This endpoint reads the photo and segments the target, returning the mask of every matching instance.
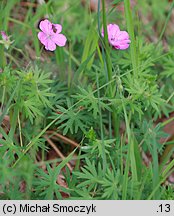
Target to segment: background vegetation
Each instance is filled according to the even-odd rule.
[[[0,52],[0,161],[0,199],[163,199],[174,199],[173,187],[174,181],[173,173],[174,167],[173,151],[174,139],[173,115],[174,107],[174,25],[174,1],[163,0],[131,1],[127,0],[101,1],[103,2],[72,0],[56,1],[52,0],[44,1],[35,0],[25,1],[16,0],[10,1],[0,0],[0,30],[6,32],[10,41],[8,49],[3,45],[1,37]],[[46,18],[55,23],[60,23],[68,40],[66,47],[62,48],[57,47],[55,53],[44,50],[37,37],[39,22]],[[115,23],[119,25],[121,30],[127,30],[131,38],[131,47],[127,50],[114,50],[108,44],[106,37],[105,41],[101,36],[101,28],[109,23]]]

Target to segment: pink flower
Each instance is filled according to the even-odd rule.
[[[4,31],[0,31],[1,37],[2,35],[2,40],[0,40],[0,44],[3,44],[4,45],[7,50],[9,47],[14,41],[11,41],[10,38],[12,36],[7,36],[7,35]]]
[[[46,50],[54,51],[56,49],[56,45],[61,46],[59,47],[65,46],[67,40],[65,36],[62,34],[59,33],[62,31],[62,26],[58,24],[54,24],[47,20],[44,20],[40,22],[39,27],[42,31],[38,33],[38,37],[40,41],[45,47]]]
[[[125,31],[120,31],[120,29],[118,25],[114,24],[109,24],[107,27],[108,37],[109,43],[116,49],[124,50],[128,48],[130,44],[129,34]],[[104,29],[102,29],[102,35],[104,38]]]
[[[1,31],[1,35],[3,40],[6,41],[8,41],[8,37],[4,31]]]

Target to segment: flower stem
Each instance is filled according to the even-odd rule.
[[[0,68],[2,68],[3,69],[6,65],[6,59],[4,51],[4,49],[3,45],[0,45]]]
[[[137,54],[136,43],[134,31],[134,25],[133,21],[131,8],[130,5],[130,0],[124,0],[125,14],[127,26],[127,29],[130,36],[131,41],[130,48],[131,58],[133,70],[134,77],[137,77],[138,73],[138,58]]]
[[[68,92],[70,96],[71,91],[71,87],[72,75],[72,59],[71,55],[72,51],[71,44],[69,47],[69,57],[68,72]]]
[[[108,79],[109,81],[112,80],[112,64],[110,56],[110,49],[108,39],[107,25],[106,18],[105,0],[102,0],[102,6],[103,14],[102,12],[103,17],[103,21],[104,35],[104,42],[106,54],[107,72],[108,74]]]
[[[112,79],[112,62],[110,56],[110,48],[108,40],[107,24],[106,17],[105,0],[102,0],[102,17],[103,21],[104,35],[104,41],[106,56],[106,63],[107,69],[108,79],[109,83]],[[116,115],[116,110],[114,106],[111,108],[113,109],[112,118],[112,122],[113,124],[115,137],[119,137],[119,118],[117,114]],[[109,88],[109,96],[112,97],[112,85],[110,85]]]
[[[0,46],[0,68],[4,69],[3,68],[6,66],[6,60],[4,50],[4,46],[2,43]],[[0,20],[0,27],[3,28],[3,25],[4,21],[3,23],[2,13],[4,9],[4,5],[2,4],[1,3],[0,12],[1,13]]]

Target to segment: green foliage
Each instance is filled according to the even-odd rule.
[[[71,101],[70,98],[66,98],[66,107],[65,107],[58,105],[57,106],[56,113],[52,113],[54,114],[54,118],[56,118],[60,116],[57,121],[56,124],[63,132],[64,136],[65,135],[69,132],[72,134],[77,133],[79,129],[80,130],[84,133],[85,133],[87,128],[88,128],[92,121],[92,120],[88,114],[87,116],[85,110],[79,106],[75,106],[72,99]],[[61,115],[62,114],[64,115]]]
[[[98,119],[97,118],[99,115],[100,111],[99,107],[103,110],[107,110],[111,111],[111,109],[107,103],[107,98],[98,98],[96,94],[96,97],[91,86],[89,85],[87,90],[83,89],[84,88],[79,87],[80,93],[79,93],[73,97],[75,98],[79,101],[81,106],[87,109],[87,112],[92,112],[94,119]]]
[[[14,98],[15,102],[13,106],[17,106],[19,108],[19,112],[23,113],[25,117],[30,119],[31,123],[33,123],[33,119],[36,117],[43,116],[43,109],[44,107],[48,107],[52,108],[52,104],[49,101],[49,97],[53,97],[55,95],[54,94],[50,92],[49,84],[53,82],[50,78],[50,74],[44,72],[40,70],[37,67],[32,69],[32,68],[25,72],[26,71],[13,71],[8,68],[5,68],[5,69],[1,75],[0,80],[1,83],[4,90],[7,95],[6,99],[8,99],[14,90],[15,83],[17,83],[20,79],[20,85]]]
[[[131,98],[135,99],[135,100],[139,102],[141,107],[142,105],[143,111],[149,110],[147,111],[151,112],[155,111],[154,110],[159,113],[160,113],[160,111],[159,106],[163,104],[164,102],[159,91],[158,86],[154,81],[155,80],[151,80],[151,76],[149,80],[146,77],[145,79],[141,78],[141,80],[139,79],[132,79],[131,75],[128,75],[126,79],[124,80],[126,87],[126,89]]]
[[[115,141],[115,139],[111,139],[107,140],[108,139],[102,140],[100,140],[96,138],[96,135],[93,129],[90,129],[89,132],[86,133],[86,137],[90,140],[86,143],[86,145],[82,147],[82,150],[87,152],[91,152],[92,154],[88,156],[91,157],[91,155],[94,157],[102,157],[103,152],[102,145],[103,143],[105,147],[105,153],[109,155],[110,153],[109,149],[110,149],[112,145]]]
[[[162,77],[167,78],[171,78],[173,81],[174,77],[174,74],[172,69],[174,66],[173,58],[173,54],[170,54],[170,55],[164,58],[163,63],[163,68],[164,68],[162,73],[161,74]]]
[[[48,174],[43,170],[39,168],[38,169],[36,173],[37,178],[38,177],[35,181],[34,184],[36,192],[35,196],[41,199],[54,199],[54,197],[55,195],[57,199],[61,199],[62,197],[60,191],[60,190],[66,193],[69,191],[65,189],[67,188],[62,187],[56,183],[57,179],[58,173],[55,169],[54,167],[53,169],[49,166],[51,165],[47,165],[47,170]]]
[[[153,122],[152,121],[146,122],[148,121],[143,121],[143,122],[139,124],[141,124],[141,128],[138,130],[136,130],[136,133],[139,138],[139,139],[143,139],[141,138],[144,137],[143,141],[141,142],[142,148],[143,146],[144,151],[150,151],[151,154],[152,152],[152,148],[153,148],[152,144],[152,140],[155,140],[155,144],[160,154],[163,150],[163,145],[160,144],[160,139],[162,138],[164,139],[168,137],[168,134],[164,132],[163,128],[161,124],[157,124],[154,128]]]
[[[164,132],[164,127],[167,123],[161,123],[161,117],[165,116],[169,117],[174,110],[174,91],[173,30],[170,21],[173,5],[166,1],[151,0],[147,1],[138,1],[135,6],[130,7],[130,0],[115,0],[110,4],[103,0],[104,11],[89,12],[89,0],[84,5],[78,0],[55,1],[51,0],[46,1],[42,5],[29,2],[26,8],[20,0],[10,1],[0,1],[0,29],[14,40],[7,50],[1,42],[0,47],[0,158],[0,199],[103,199],[108,200],[135,199],[173,199],[173,186],[166,183],[173,168],[174,162],[169,160],[169,156],[172,155],[173,147],[161,165],[159,159],[165,153],[164,148],[174,145],[172,141],[161,143],[161,138],[166,138],[170,135]],[[56,49],[55,53],[44,50],[37,37],[38,30],[37,25],[43,17],[47,17],[54,23],[60,23],[63,27],[62,31],[68,39],[66,47],[60,47]],[[126,50],[110,49],[107,36],[101,38],[101,31],[102,25],[106,29],[108,23],[115,23],[115,19],[121,30],[128,30],[131,38],[130,48]],[[125,4],[125,18],[118,7],[121,2]],[[78,147],[74,148],[74,142],[79,143]],[[64,181],[62,185],[59,181],[60,176]],[[53,146],[48,141],[47,136],[53,142]],[[61,159],[57,158],[57,154],[61,155]],[[166,121],[172,122],[172,118]],[[146,156],[146,162],[142,156]]]

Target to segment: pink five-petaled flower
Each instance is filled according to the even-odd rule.
[[[114,24],[109,24],[108,26],[107,24],[108,39],[109,43],[116,49],[124,50],[128,48],[130,43],[131,42],[129,38],[129,34],[125,31],[120,31],[120,29],[118,25]],[[104,29],[102,29],[102,35],[104,38]]]
[[[38,33],[38,37],[40,41],[45,47],[46,50],[54,51],[56,49],[56,45],[61,46],[59,47],[65,46],[67,40],[66,37],[62,34],[59,33],[62,31],[62,26],[58,24],[54,24],[47,20],[44,20],[40,22],[39,27],[39,28],[43,31]]]

